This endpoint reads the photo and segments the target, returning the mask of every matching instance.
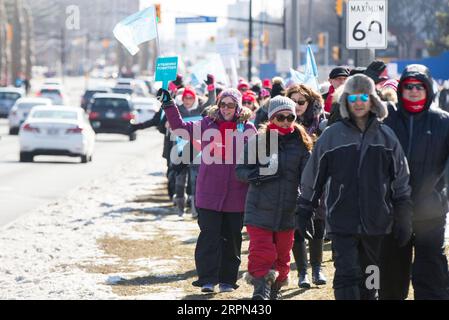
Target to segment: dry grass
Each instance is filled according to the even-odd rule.
[[[183,299],[192,300],[229,300],[250,299],[252,292],[252,287],[240,279],[238,283],[241,288],[231,293],[201,294],[199,288],[192,286],[192,282],[196,280],[196,275],[194,259],[195,241],[197,234],[192,234],[192,241],[182,241],[160,229],[160,233],[156,239],[141,239],[137,240],[123,239],[117,236],[109,236],[97,240],[98,247],[102,249],[107,256],[117,257],[120,262],[108,265],[80,265],[79,267],[89,273],[113,274],[142,272],[146,275],[134,277],[131,276],[111,286],[114,293],[123,297],[136,296],[150,294],[163,294],[168,291],[177,290],[184,292]],[[300,289],[297,285],[298,279],[295,265],[293,262],[290,276],[290,284],[282,291],[283,299],[294,300],[334,300],[332,285],[334,270],[331,254],[330,244],[326,243],[324,248],[323,271],[328,280],[328,284],[320,287],[312,285],[311,289]],[[174,209],[167,196],[163,185],[159,185],[147,195],[136,197],[133,202],[147,202],[156,203],[165,209],[168,215],[175,214]],[[147,210],[143,211],[130,211],[125,214],[131,218],[142,218],[136,221],[140,223],[134,227],[136,231],[142,231],[145,223],[158,223],[150,219],[144,219],[155,215],[164,220],[164,212]],[[246,272],[248,259],[248,239],[245,232],[242,248],[242,262],[240,270],[240,277]],[[159,261],[165,264],[162,269],[155,267],[144,267],[134,264],[135,259],[146,259],[150,262]],[[193,219],[187,218],[185,222],[179,223],[196,223]],[[413,290],[410,290],[409,299],[413,299]],[[449,255],[449,246],[446,250]]]

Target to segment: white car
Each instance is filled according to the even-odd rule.
[[[35,155],[58,155],[76,157],[81,157],[81,162],[86,163],[92,160],[95,142],[95,133],[90,125],[88,117],[84,110],[78,107],[60,106],[37,106],[32,109],[28,117],[21,127],[19,132],[20,152],[20,162],[32,162]]]
[[[146,98],[136,97],[132,99],[132,100],[134,107],[138,114],[137,115],[136,123],[141,123],[152,119],[154,116],[159,110],[161,106],[161,103],[155,98]]]
[[[52,101],[47,98],[19,98],[16,102],[10,111],[8,118],[9,122],[9,134],[13,135],[18,134],[20,126],[26,119],[31,110],[35,106],[48,106],[52,105]]]
[[[38,97],[49,98],[55,106],[56,105],[64,105],[65,94],[64,93],[63,87],[58,85],[45,85],[43,86],[42,86],[40,91],[37,94]]]

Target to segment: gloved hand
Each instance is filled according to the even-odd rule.
[[[393,206],[394,221],[393,228],[393,236],[396,240],[399,246],[402,247],[406,245],[410,240],[412,236],[412,216],[413,208],[411,200],[407,198],[403,199],[398,199],[394,201]]]
[[[400,247],[404,247],[410,241],[412,234],[412,224],[410,219],[399,219],[394,222],[393,229],[393,235],[399,246]]]
[[[258,186],[262,184],[263,183],[271,181],[276,179],[279,178],[279,175],[260,175],[259,173],[259,169],[256,169],[253,173],[249,175],[248,180],[249,183]]]
[[[174,104],[174,102],[170,95],[169,91],[166,90],[162,88],[158,90],[156,97],[161,103],[161,106],[163,109],[168,106]]]
[[[207,89],[209,92],[215,90],[215,79],[214,75],[210,74],[207,74],[207,80],[203,81],[206,83],[207,87]]]
[[[314,236],[315,233],[313,221],[313,210],[310,208],[306,208],[302,206],[299,206],[296,213],[296,226],[300,235],[305,239],[312,240]]]
[[[142,124],[140,123],[138,124],[130,124],[130,129],[131,133],[135,132],[135,131],[143,129],[142,126]]]
[[[207,84],[205,85],[211,85],[215,83],[215,79],[214,75],[210,74],[207,74],[207,80],[203,81]]]

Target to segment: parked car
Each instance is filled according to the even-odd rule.
[[[92,160],[95,142],[95,133],[90,124],[87,115],[84,110],[78,107],[60,106],[37,106],[32,108],[31,112],[26,120],[22,125],[19,132],[20,152],[20,162],[30,162],[34,161],[34,156],[39,155],[56,155],[76,157],[81,157],[81,162],[86,163]]]
[[[88,88],[83,95],[81,99],[81,108],[84,108],[82,109],[87,110],[88,105],[92,98],[96,93],[108,93],[112,92],[111,88],[105,87],[97,87],[95,88]]]
[[[128,85],[116,85],[116,86],[112,88],[112,92],[118,94],[125,94],[132,95],[134,92],[134,90],[132,86]]]
[[[47,98],[19,98],[16,102],[10,111],[8,118],[9,122],[9,134],[14,135],[18,134],[21,124],[25,121],[31,110],[35,106],[48,106],[52,105],[52,101]]]
[[[155,98],[148,98],[136,97],[132,99],[132,101],[135,109],[137,113],[136,123],[141,123],[152,119],[157,111],[161,108],[161,103]]]
[[[64,105],[64,101],[65,97],[64,91],[62,87],[57,85],[43,85],[41,89],[37,94],[38,97],[42,97],[51,99],[54,105]]]
[[[132,141],[136,140],[136,133],[131,131],[130,123],[135,123],[137,113],[134,107],[130,95],[108,93],[106,94],[97,94],[93,97],[88,109],[90,122],[96,133],[106,133],[123,134],[129,136],[129,140]]]
[[[0,88],[0,118],[4,118],[8,117],[10,111],[13,106],[17,100],[25,96],[25,92],[22,88],[8,87],[3,87],[5,88]]]

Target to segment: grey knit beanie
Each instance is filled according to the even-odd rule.
[[[296,104],[294,101],[287,97],[281,96],[276,96],[270,100],[269,105],[268,114],[268,118],[271,119],[277,112],[284,111],[289,111],[293,114],[296,115],[296,111],[295,110]]]

